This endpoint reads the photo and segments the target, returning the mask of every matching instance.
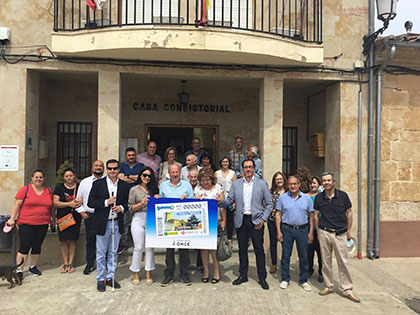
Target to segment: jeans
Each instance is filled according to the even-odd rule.
[[[87,213],[88,217],[84,222],[85,222],[85,226],[86,248],[86,262],[88,266],[93,267],[95,262],[96,250],[96,234],[95,234],[91,232],[92,228],[93,220],[93,214],[89,213]]]
[[[308,232],[309,228],[307,227],[297,230],[282,224],[281,229],[283,236],[282,249],[281,269],[281,273],[282,281],[290,282],[290,259],[292,252],[294,240],[296,243],[299,259],[299,283],[301,284],[307,282],[308,278]]]
[[[309,265],[308,270],[309,274],[312,274],[314,271],[313,267],[314,263],[314,258],[315,252],[317,253],[318,263],[318,274],[321,275],[322,273],[322,259],[320,245],[318,238],[318,234],[316,229],[314,229],[313,237],[313,241],[312,243],[308,245],[308,261]]]
[[[119,230],[118,223],[117,219],[113,222],[108,220],[106,230],[104,235],[96,235],[96,245],[97,251],[96,255],[98,276],[97,277],[97,281],[109,280],[113,278],[114,276],[118,260],[118,253],[117,255],[118,246],[121,236]],[[112,240],[112,223],[114,223],[114,243]],[[105,268],[107,269],[106,276],[105,275]]]
[[[277,234],[276,225],[274,221],[268,220],[267,222],[268,226],[270,243],[270,248],[271,264],[274,266],[278,265],[277,264]]]

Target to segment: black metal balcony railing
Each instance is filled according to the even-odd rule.
[[[101,10],[93,10],[86,5],[86,0],[54,0],[54,31],[74,31],[95,28],[102,28],[115,26],[150,25],[189,25],[247,30],[272,34],[308,42],[322,43],[322,0],[107,0],[106,6]]]

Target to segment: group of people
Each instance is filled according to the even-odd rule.
[[[332,264],[332,251],[336,255],[340,278],[340,288],[346,297],[355,302],[361,302],[352,292],[352,283],[347,264],[347,240],[351,238],[352,213],[350,200],[346,193],[335,188],[335,181],[333,173],[323,173],[321,178],[312,177],[309,184],[310,191],[307,195],[300,191],[301,180],[296,176],[287,177],[280,171],[273,175],[270,189],[262,177],[262,164],[258,156],[258,146],[252,145],[245,151],[242,137],[235,137],[235,148],[219,160],[219,170],[215,171],[210,154],[200,149],[200,138],[194,137],[192,141],[192,149],[185,154],[184,166],[176,160],[176,149],[172,147],[166,149],[163,162],[156,153],[157,143],[150,141],[145,152],[137,155],[135,148],[127,148],[125,153],[126,161],[122,163],[115,159],[107,160],[106,165],[101,161],[95,161],[92,166],[92,174],[77,184],[75,171],[67,168],[63,173],[64,183],[56,187],[53,192],[44,185],[44,173],[37,169],[32,176],[32,183],[21,188],[17,194],[8,225],[14,227],[16,217],[19,228],[20,245],[16,261],[26,260],[31,249],[29,274],[42,275],[36,265],[49,224],[54,228],[58,220],[72,216],[73,224],[59,231],[64,264],[60,272],[71,273],[75,271],[73,264],[81,221],[85,221],[86,239],[86,264],[83,273],[87,275],[97,269],[97,291],[104,292],[107,285],[117,289],[122,286],[114,279],[118,257],[128,246],[128,236],[130,225],[134,248],[130,269],[133,273],[132,284],[140,285],[140,272],[143,255],[145,259],[146,284],[153,284],[152,272],[155,268],[154,249],[145,247],[146,218],[148,198],[181,198],[215,199],[219,202],[218,225],[221,230],[226,230],[231,243],[235,229],[239,247],[239,277],[231,284],[238,285],[248,281],[248,247],[251,240],[255,252],[259,284],[264,289],[269,289],[263,244],[264,238],[264,225],[267,221],[269,233],[271,261],[270,274],[277,271],[277,241],[282,243],[281,272],[281,288],[286,290],[290,281],[290,259],[294,242],[296,242],[299,259],[299,284],[306,291],[312,291],[307,279],[315,272],[313,268],[314,252],[318,257],[318,282],[325,282],[325,288],[318,293],[325,296],[333,291]],[[217,284],[221,278],[219,264],[215,250],[198,250],[197,255],[197,266],[203,270],[202,282]],[[165,287],[173,281],[175,276],[175,249],[167,248],[164,275],[161,286]],[[190,263],[189,249],[179,249],[180,280],[186,285],[191,285],[188,270]],[[18,269],[18,276],[22,279],[25,262]],[[213,271],[210,277],[209,260],[210,255],[213,263]]]

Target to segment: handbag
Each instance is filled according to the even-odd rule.
[[[57,220],[57,224],[60,232],[61,232],[70,227],[76,224],[76,222],[72,214],[73,213],[68,213],[68,214],[64,216]]]
[[[227,233],[227,229],[225,227],[225,230],[219,229],[219,240],[217,248],[217,259],[220,261],[224,261],[228,259],[232,256],[232,249],[229,242]]]
[[[72,208],[71,212],[57,220],[57,224],[60,232],[61,232],[70,227],[76,224],[76,222],[72,214],[73,210]],[[74,189],[73,200],[74,200],[76,192],[76,188]]]

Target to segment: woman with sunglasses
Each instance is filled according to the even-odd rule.
[[[141,263],[144,251],[145,253],[146,284],[150,285],[154,282],[151,275],[151,271],[155,269],[155,265],[153,248],[145,248],[146,226],[146,214],[148,201],[148,197],[152,197],[159,193],[156,179],[153,170],[149,167],[143,167],[139,172],[136,186],[132,187],[129,193],[128,206],[133,216],[132,215],[131,231],[134,244],[134,248],[132,261],[130,269],[133,273],[132,283],[135,285],[140,285],[140,279],[139,274],[141,267]]]

